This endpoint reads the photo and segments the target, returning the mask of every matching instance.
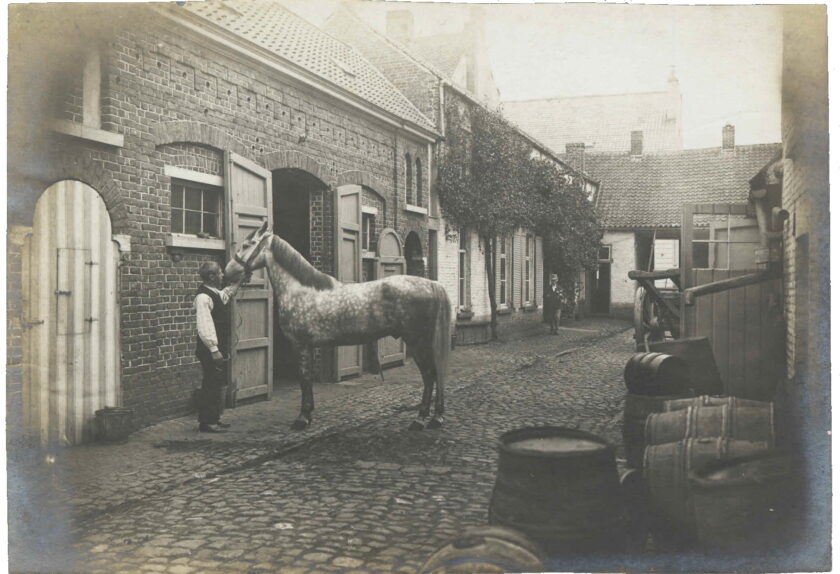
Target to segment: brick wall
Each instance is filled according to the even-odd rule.
[[[426,143],[410,137],[310,88],[295,84],[273,71],[243,62],[151,14],[144,20],[115,31],[108,39],[103,56],[102,128],[124,135],[123,148],[60,136],[36,143],[27,162],[37,173],[11,177],[10,195],[16,198],[9,217],[13,224],[30,225],[35,201],[52,180],[77,177],[87,181],[105,197],[116,233],[130,234],[133,247],[121,266],[121,320],[122,382],[125,404],[136,410],[141,424],[187,413],[192,387],[198,384],[199,368],[193,357],[192,296],[199,283],[197,270],[202,260],[224,261],[223,251],[186,250],[177,262],[163,244],[170,230],[170,182],[163,169],[167,165],[222,176],[224,151],[228,149],[270,168],[304,169],[333,187],[345,172],[359,172],[376,185],[389,219],[376,224],[395,228],[403,240],[409,231],[417,231],[427,254],[426,216],[405,210],[405,187],[400,159],[406,152],[421,158],[428,173]],[[329,274],[334,272],[333,234],[334,222],[332,194],[325,192],[310,195],[312,264]],[[72,78],[51,88],[66,94],[59,109],[33,110],[32,115],[76,119],[78,83]],[[10,337],[9,361],[21,356],[17,340]],[[428,205],[428,175],[424,182],[423,205]],[[9,319],[20,314],[9,302]]]

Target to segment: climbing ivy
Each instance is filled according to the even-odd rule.
[[[447,139],[439,150],[437,183],[441,209],[449,225],[461,230],[471,230],[478,234],[484,255],[491,309],[491,338],[497,339],[495,244],[497,238],[510,235],[518,228],[530,229],[544,238],[545,277],[556,272],[561,278],[562,285],[573,293],[575,280],[581,271],[594,266],[602,232],[591,203],[587,200],[582,180],[562,171],[558,165],[548,160],[533,157],[532,146],[500,113],[450,99],[446,105]]]

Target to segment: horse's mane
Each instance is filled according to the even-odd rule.
[[[287,242],[278,236],[274,235],[271,242],[271,249],[275,260],[280,265],[303,285],[312,287],[318,290],[326,290],[333,289],[336,283],[333,277],[319,271],[313,266],[297,251]]]

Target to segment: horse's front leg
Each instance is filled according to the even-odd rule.
[[[296,420],[292,423],[291,428],[294,430],[303,430],[311,423],[314,406],[314,399],[312,387],[312,345],[296,345],[295,348],[298,354],[298,358],[300,378],[301,400],[301,410]]]

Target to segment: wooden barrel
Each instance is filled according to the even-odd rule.
[[[648,485],[652,511],[655,515],[655,523],[654,530],[676,544],[693,540],[695,535],[693,508],[688,481],[688,473],[711,462],[765,452],[770,448],[767,442],[740,441],[724,438],[694,438],[668,444],[648,446],[644,454],[644,476]]]
[[[727,405],[703,407],[689,407],[683,410],[651,414],[647,419],[645,429],[645,442],[647,446],[670,443],[689,438],[717,437],[756,442],[766,442],[773,448],[775,441],[772,402],[765,407],[744,407]]]
[[[669,401],[665,404],[663,411],[667,412],[681,410],[690,407],[695,407],[718,406],[727,405],[731,407],[754,407],[759,408],[766,407],[772,403],[741,398],[730,396],[715,396],[703,395],[698,397],[677,399]]]
[[[499,455],[498,471],[489,510],[490,524],[513,528],[531,539],[549,556],[619,551],[624,547],[625,522],[614,450],[606,441],[590,433],[561,427],[531,427],[512,431],[502,435],[498,443]]]
[[[684,361],[680,358],[662,353],[636,353],[628,360],[624,370],[624,378],[628,391],[633,394],[650,395],[678,394],[687,392],[690,386],[690,381],[687,367]]]
[[[482,526],[469,529],[436,551],[419,570],[421,574],[473,573],[478,572],[496,573],[515,572],[543,572],[545,568],[538,549],[522,534],[511,529],[495,526]]]
[[[733,459],[711,463],[689,474],[691,494],[693,499],[698,542],[703,547],[710,550],[744,553],[757,552],[778,548],[787,538],[786,527],[790,528],[791,509],[796,505],[797,499],[794,485],[796,465],[792,457],[776,452],[771,452],[749,457]]]
[[[652,413],[662,412],[666,403],[675,399],[682,398],[686,395],[664,395],[656,396],[627,394],[625,398],[624,416],[622,428],[625,456],[629,467],[641,469],[645,445],[645,426],[648,416]]]

